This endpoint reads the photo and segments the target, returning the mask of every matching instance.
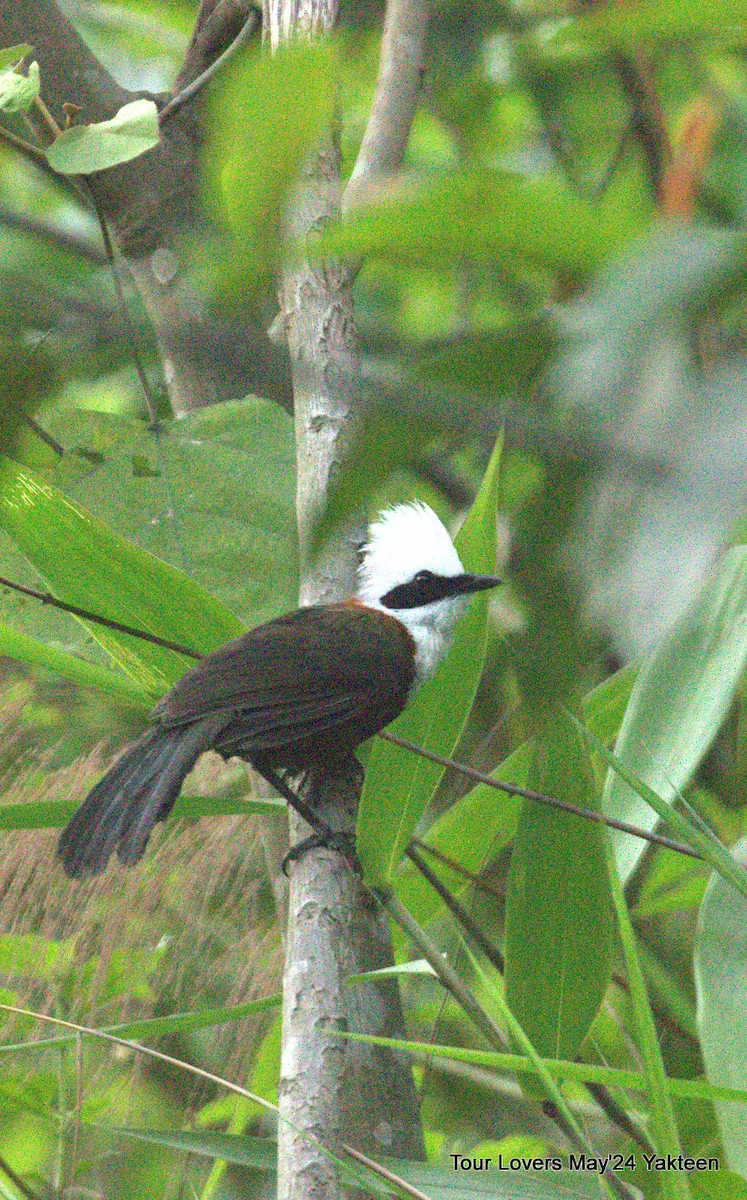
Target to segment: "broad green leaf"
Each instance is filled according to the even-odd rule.
[[[409,1162],[387,1157],[382,1159],[382,1164],[432,1200],[542,1200],[600,1200],[600,1186],[595,1172],[572,1172],[551,1168],[547,1172],[513,1171],[506,1169],[507,1165],[494,1161],[487,1172],[466,1171],[459,1168],[460,1153],[455,1166],[453,1157],[449,1155],[445,1164]]]
[[[364,209],[356,209],[341,225],[333,228],[320,240],[319,253],[345,256],[372,255],[411,265],[443,266],[471,261],[502,262],[514,268],[517,261],[584,274],[594,268],[642,227],[637,212],[630,207],[613,221],[600,218],[600,209],[582,200],[561,177],[550,175],[535,179],[501,170],[458,172],[422,186],[402,199],[390,199]]]
[[[153,703],[146,693],[132,683],[128,677],[55,648],[0,624],[0,653],[31,667],[40,667],[53,672],[79,685],[92,687],[119,700],[123,704],[149,711]]]
[[[425,842],[458,863],[470,874],[477,875],[510,843],[516,832],[522,801],[483,784],[478,784],[436,820],[423,836]],[[634,684],[635,672],[633,668],[624,668],[598,686],[584,698],[583,707],[586,723],[602,740],[607,741],[617,733]],[[406,862],[397,881],[397,895],[421,924],[427,922],[441,903],[433,890],[410,863]],[[523,744],[490,773],[492,778],[526,788],[532,749],[531,741]],[[441,865],[438,869],[450,887],[459,894],[470,888],[465,879]]]
[[[68,410],[50,412],[41,423],[67,451],[61,458],[40,445],[38,439],[24,439],[16,455],[55,486],[134,543],[187,574],[225,604],[247,625],[260,624],[296,606],[298,593],[297,534],[295,511],[295,449],[292,418],[274,403],[251,396],[242,400],[208,407],[175,421],[163,422],[155,434],[144,421],[103,413]]]
[[[45,151],[47,161],[54,170],[65,175],[81,175],[90,174],[134,159],[157,145],[160,139],[158,109],[153,101],[141,98],[124,105],[111,120],[84,125],[74,125],[63,131]]]
[[[547,381],[564,409],[571,408],[591,420],[590,433],[615,438],[630,415],[631,395],[650,349],[652,331],[673,330],[673,346],[679,346],[680,323],[689,311],[699,311],[742,279],[747,253],[747,238],[743,231],[703,225],[683,226],[673,222],[653,228],[598,272],[590,288],[579,299],[557,311],[558,335],[565,335],[567,347],[551,369]],[[660,453],[666,462],[672,460],[673,447],[667,443],[667,432],[682,428],[671,413],[642,409],[636,413],[636,428],[629,433],[630,448],[643,454]]]
[[[32,62],[29,66],[27,76],[16,72],[12,69],[0,71],[0,111],[15,113],[28,111],[33,105],[40,91],[40,76],[38,63]]]
[[[567,715],[588,743],[616,774],[620,776],[636,795],[640,797],[660,819],[671,836],[689,846],[722,877],[733,885],[740,894],[747,896],[747,872],[734,858],[731,852],[705,822],[687,812],[682,812],[660,796],[622,764],[569,710]]]
[[[206,654],[242,632],[244,626],[224,606],[185,575],[132,544],[25,467],[0,459],[0,523],[57,597],[104,616],[169,639]],[[141,690],[157,698],[184,673],[193,661],[175,652],[88,622],[91,633]]]
[[[747,989],[747,899],[738,893],[715,872],[711,877],[699,915],[694,952],[694,964],[697,999],[697,1019],[704,1062],[708,1078],[713,1084],[734,1088],[747,1088],[747,1009],[744,1000]],[[731,1104],[717,1103],[716,1108],[729,1167],[743,1175],[747,1174],[747,1108]],[[732,851],[741,863],[747,862],[747,840],[743,840]]]
[[[226,72],[224,88],[217,93],[214,109],[214,133],[209,163],[215,206],[225,216],[235,236],[230,261],[225,262],[225,277],[236,286],[251,289],[271,271],[282,246],[279,228],[289,191],[297,182],[302,165],[330,127],[335,96],[334,59],[330,44],[301,40],[283,45],[273,54],[254,57]]]
[[[22,60],[34,51],[34,47],[28,44],[20,44],[5,48],[0,49],[0,71],[17,66]]]
[[[604,863],[601,825],[563,811],[524,801],[512,854],[507,897],[505,945],[506,999],[538,1052],[543,1056],[573,1057],[590,1029],[609,980],[613,928],[611,900]],[[598,809],[598,795],[586,745],[560,711],[556,711],[535,741],[529,776],[530,788],[591,809]]]
[[[554,1170],[545,1175],[494,1169],[485,1175],[456,1169],[450,1161],[446,1167],[385,1157],[380,1160],[383,1166],[435,1200],[470,1200],[474,1197],[483,1197],[487,1200],[594,1200],[601,1195],[595,1173],[574,1173]],[[132,1129],[113,1127],[112,1133],[151,1142],[166,1148],[194,1153],[244,1165],[263,1171],[272,1171],[275,1167],[276,1144],[270,1140],[230,1134]]]
[[[695,1173],[688,1178],[693,1200],[747,1200],[747,1181],[742,1177],[731,1171],[722,1168],[716,1173],[712,1171],[708,1172]]]
[[[417,824],[443,775],[444,769],[380,739],[374,742],[366,767],[365,781],[358,816],[358,851],[364,870],[372,880],[390,881]],[[478,593],[459,622],[452,649],[434,676],[390,728],[391,732],[441,754],[449,756],[459,740],[470,711],[483,667],[486,645],[487,593]],[[496,510],[502,446],[502,436],[497,441],[477,497],[455,543],[467,570],[486,573],[494,570],[496,550]]]
[[[747,660],[747,547],[737,546],[728,551],[706,583],[694,605],[676,623],[664,641],[640,671],[617,741],[615,756],[622,766],[670,803],[684,787],[711,744],[728,709]],[[659,820],[655,812],[614,770],[610,770],[605,784],[602,807],[607,815],[653,830]],[[615,831],[611,834],[623,882],[629,878],[643,853],[645,842]]]
[[[747,37],[747,12],[742,0],[707,0],[703,4],[693,0],[650,0],[630,7],[614,6],[599,12],[584,14],[558,36],[583,34],[606,46],[638,45],[643,37],[667,39],[697,36],[743,45]]]

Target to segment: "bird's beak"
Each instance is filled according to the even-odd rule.
[[[497,587],[503,582],[500,578],[489,575],[481,575],[467,573],[454,577],[454,594],[468,594]]]

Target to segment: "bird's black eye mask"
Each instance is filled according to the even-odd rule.
[[[408,582],[396,586],[380,598],[380,603],[389,609],[400,610],[421,607],[446,598],[467,594],[497,586],[501,581],[492,576],[484,576],[465,573],[454,576],[443,576],[427,570],[421,570]]]

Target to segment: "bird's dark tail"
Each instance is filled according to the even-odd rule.
[[[193,724],[176,728],[155,727],[148,730],[136,743],[123,753],[111,769],[96,785],[63,831],[58,844],[58,854],[68,875],[74,878],[95,875],[104,870],[115,848],[121,862],[130,866],[141,858],[154,825],[168,815],[178,795],[183,781],[202,751],[211,745],[226,718],[214,715]]]

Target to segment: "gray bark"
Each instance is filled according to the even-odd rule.
[[[289,906],[283,991],[283,1049],[281,1057],[278,1200],[335,1200],[344,1193],[324,1146],[338,1153],[344,1141],[376,1158],[383,1153],[414,1158],[424,1155],[412,1069],[390,1052],[349,1043],[338,1035],[345,1031],[401,1035],[403,1027],[397,984],[345,986],[348,975],[387,966],[393,961],[387,924],[344,857],[320,847],[290,865]],[[350,527],[319,562],[311,559],[310,544],[315,522],[324,510],[329,483],[353,440],[361,414],[356,383],[359,367],[349,271],[330,261],[322,267],[301,266],[285,275],[280,300],[293,370],[298,472],[297,503],[302,569],[301,604],[328,602],[349,596],[355,589],[356,547],[363,529]],[[340,215],[339,155],[331,141],[315,155],[297,191],[288,223],[289,236],[297,243]],[[361,782],[360,767],[352,759],[333,772],[307,780],[306,795],[333,828],[353,830]],[[293,32],[312,35],[332,28],[336,7],[321,0],[270,0],[268,21],[273,47]],[[291,836],[295,842],[310,832],[304,822],[292,815]]]

